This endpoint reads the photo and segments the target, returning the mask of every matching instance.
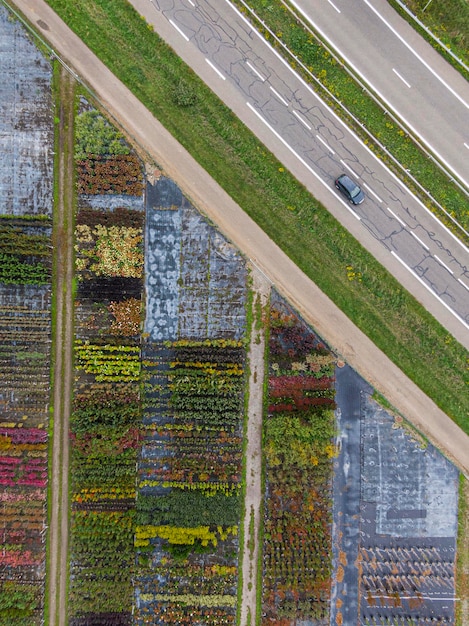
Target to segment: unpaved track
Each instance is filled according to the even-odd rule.
[[[265,330],[258,317],[265,310],[270,294],[270,283],[256,267],[251,269],[252,287],[254,295],[250,347],[248,356],[250,369],[249,384],[249,394],[247,416],[245,459],[246,467],[243,531],[242,560],[242,595],[240,619],[240,626],[252,626],[256,625],[257,595],[257,576],[262,547],[259,541],[259,533],[261,521],[262,501],[262,432],[265,349]]]
[[[73,275],[73,165],[74,80],[66,70],[60,69],[60,96],[58,151],[56,178],[57,192],[53,237],[54,255],[56,323],[55,327],[53,355],[54,360],[53,395],[53,435],[52,440],[49,530],[49,558],[47,564],[48,626],[66,626],[67,619],[68,523],[69,422],[71,399],[72,373],[73,319],[72,281]]]

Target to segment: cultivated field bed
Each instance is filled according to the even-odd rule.
[[[237,601],[238,567],[238,538],[242,465],[242,444],[245,347],[243,343],[247,289],[247,269],[239,253],[197,213],[172,181],[160,176],[155,184],[147,186],[145,343],[143,347],[144,405],[143,421],[145,433],[139,459],[136,538],[137,560],[135,624],[235,624]]]
[[[332,459],[335,453],[333,442],[335,397],[334,365],[335,357],[315,334],[274,291],[271,302],[269,325],[269,356],[268,407],[264,425],[265,476],[266,480],[263,558],[263,580],[262,625],[281,625],[289,626],[301,622],[326,626],[329,622],[329,604],[331,577],[331,515]]]
[[[93,624],[122,625],[130,623],[133,601],[135,498],[136,462],[141,436],[141,353],[140,344],[143,286],[143,241],[144,211],[143,178],[141,164],[116,130],[82,98],[76,122],[75,160],[77,167],[78,208],[75,226],[75,263],[78,282],[75,305],[75,373],[74,396],[71,418],[71,504],[69,622],[72,626]],[[98,162],[98,170],[90,180],[90,171]],[[134,168],[121,167],[123,159]]]
[[[46,556],[49,406],[50,388],[51,314],[51,249],[53,117],[51,93],[52,68],[16,21],[10,19],[4,7],[0,6],[0,185],[0,525],[2,531],[2,549],[0,553],[0,625],[5,626],[39,626],[43,620]]]

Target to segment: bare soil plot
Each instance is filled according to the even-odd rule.
[[[338,625],[357,621],[361,624],[422,624],[426,623],[453,624],[455,599],[455,553],[457,530],[458,492],[458,470],[432,446],[406,427],[402,419],[394,417],[371,399],[369,386],[353,372],[345,368],[337,375],[340,454],[335,465],[334,492],[334,571],[332,602],[333,623]],[[340,393],[342,385],[348,389],[346,393]]]
[[[51,93],[51,64],[44,58],[23,28],[15,19],[10,19],[4,6],[0,6],[0,26],[1,30],[0,45],[0,152],[2,156],[0,163],[0,196],[2,203],[2,212],[16,215],[29,214],[41,214],[52,215],[53,137],[52,102]]]

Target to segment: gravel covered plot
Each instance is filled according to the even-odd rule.
[[[406,429],[399,426],[385,410],[368,401],[364,407],[362,436],[363,448],[362,472],[361,535],[360,553],[362,566],[360,585],[362,622],[371,623],[378,618],[381,624],[388,617],[398,623],[424,624],[427,618],[442,624],[454,624],[454,565],[457,529],[458,493],[458,470],[432,446],[412,437]]]
[[[50,383],[49,356],[51,336],[51,291],[50,286],[22,285],[9,285],[1,284],[0,289],[0,420],[3,425],[7,424],[11,427],[30,428],[43,428],[48,422]]]
[[[24,29],[16,20],[12,20],[5,8],[0,6],[0,212],[18,215],[38,213],[52,215],[53,155],[53,119],[51,93],[52,66],[42,55],[31,41]]]
[[[136,196],[125,194],[116,194],[112,195],[106,194],[88,195],[82,193],[79,197],[79,204],[80,208],[86,207],[90,207],[94,209],[111,210],[123,207],[135,210],[143,211],[144,207],[141,196]]]
[[[147,186],[146,266],[147,315],[144,329],[152,341],[174,340],[181,337],[193,339],[222,338],[239,339],[245,326],[245,295],[247,272],[243,258],[237,250],[200,215],[183,195],[173,181],[162,177],[155,184]]]
[[[363,625],[395,624],[405,626],[425,624],[454,624],[455,581],[454,577],[458,503],[458,470],[432,446],[404,426],[403,421],[391,415],[370,398],[371,391],[361,378],[348,367],[337,375],[338,419],[340,450],[335,466],[334,491],[334,577],[332,599],[333,623],[356,623]]]

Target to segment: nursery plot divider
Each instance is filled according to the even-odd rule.
[[[264,478],[262,454],[264,403],[264,390],[266,379],[266,371],[265,367],[268,330],[265,325],[270,299],[271,284],[262,272],[251,265],[250,277],[251,281],[250,315],[249,350],[248,354],[249,366],[248,399],[246,403],[243,450],[244,462],[243,472],[244,478],[243,492],[244,500],[242,509],[243,515],[241,530],[241,577],[239,583],[240,606],[238,608],[238,618],[240,626],[251,626],[260,622],[262,590],[262,545],[263,529],[262,522],[264,506],[263,499]]]
[[[73,78],[59,66],[61,70],[55,73],[57,102],[56,119],[57,144],[59,148],[56,158],[56,199],[53,234],[54,256],[54,298],[55,326],[53,352],[52,440],[50,450],[50,463],[49,516],[47,596],[48,600],[46,617],[50,626],[65,624],[67,615],[68,532],[69,510],[69,425],[72,389],[73,333],[73,299],[72,290],[74,270],[73,263],[73,225],[74,195],[73,180],[74,97],[75,85]]]

